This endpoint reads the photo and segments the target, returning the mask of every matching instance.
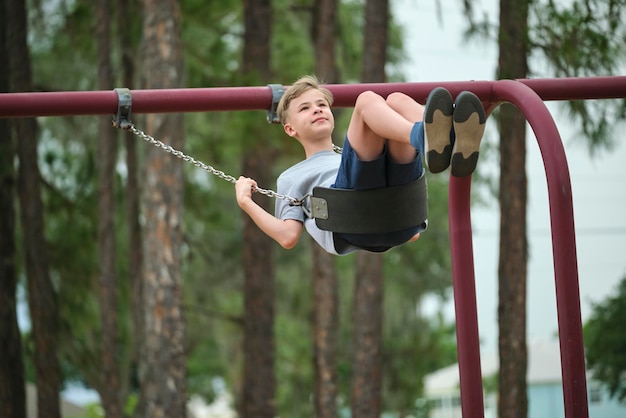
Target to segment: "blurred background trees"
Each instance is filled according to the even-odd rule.
[[[35,126],[39,171],[28,172],[39,187],[45,220],[37,244],[48,257],[51,288],[29,288],[27,294],[58,299],[58,328],[43,334],[58,341],[57,349],[39,350],[30,341],[37,338],[35,327],[23,330],[26,379],[44,387],[47,379],[34,373],[35,353],[57,356],[64,384],[78,383],[98,391],[107,416],[181,416],[188,398],[200,395],[209,403],[225,388],[235,397],[235,407],[245,416],[313,416],[319,397],[318,416],[335,416],[349,408],[353,358],[352,331],[357,325],[351,314],[354,294],[355,256],[330,261],[315,252],[306,238],[295,251],[274,251],[273,244],[259,238],[236,207],[232,186],[109,127],[105,117],[65,117],[18,121]],[[276,0],[271,3],[185,0],[180,2],[99,1],[38,1],[26,2],[28,43],[21,49],[32,61],[32,86],[13,84],[12,90],[29,91],[96,90],[116,87],[159,88],[288,84],[304,73],[320,73],[326,82],[355,82],[363,78],[365,11],[359,1],[330,2],[325,9],[315,2]],[[385,289],[379,307],[368,320],[380,321],[378,380],[363,382],[379,387],[380,410],[411,411],[421,392],[422,375],[455,361],[452,325],[422,317],[419,308],[423,296],[434,293],[445,300],[450,285],[446,220],[445,181],[431,181],[431,229],[420,241],[423,251],[409,247],[380,258],[375,277]],[[277,174],[301,158],[297,144],[290,142],[278,126],[268,125],[262,112],[135,116],[132,121],[150,134],[230,173],[250,176],[271,188]],[[401,56],[401,36],[391,17],[385,41],[378,46],[392,62]],[[24,247],[19,245],[15,255],[17,288],[27,288]],[[338,111],[337,133],[344,132],[349,112]],[[381,55],[368,69],[384,75],[385,59]],[[313,290],[323,273],[332,294]],[[332,380],[315,386],[313,376],[318,372],[318,383],[331,370]],[[401,74],[387,74],[383,80],[402,81]],[[314,312],[327,317],[314,328]],[[16,228],[16,237],[24,239],[28,230]],[[329,12],[336,20],[326,35]],[[326,365],[314,365],[322,356],[330,359]],[[8,280],[5,295],[16,294]],[[21,135],[6,144],[25,143]],[[266,301],[255,308],[260,292]],[[322,353],[319,347],[330,347],[331,353]],[[59,407],[45,408],[47,416]],[[21,416],[18,410],[5,416]]]
[[[600,382],[608,388],[611,397],[617,398],[621,402],[626,401],[626,384],[624,377],[626,370],[626,359],[624,352],[626,345],[626,334],[622,331],[626,318],[626,277],[623,277],[615,290],[615,293],[599,303],[594,304],[592,315],[584,327],[584,332],[586,355],[589,369],[594,379]]]

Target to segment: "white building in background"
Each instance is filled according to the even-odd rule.
[[[564,418],[564,408],[562,386],[560,354],[558,341],[532,343],[528,348],[528,418]],[[460,385],[458,363],[430,374],[425,379],[425,393],[430,409],[429,418],[462,418],[460,395]],[[615,399],[610,399],[607,391],[598,382],[588,379],[588,394],[589,416],[593,418],[626,418],[626,403],[620,403]],[[493,379],[498,369],[498,359],[496,355],[481,357],[481,367],[483,380]],[[485,418],[497,418],[497,397],[496,393],[485,391],[484,398]]]
[[[62,398],[61,397],[60,403],[61,413],[61,417],[66,418],[86,418],[88,415],[87,410],[81,406]],[[26,386],[26,398],[27,418],[38,418],[37,391],[35,384],[27,383]]]

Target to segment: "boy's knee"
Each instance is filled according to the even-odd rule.
[[[391,107],[395,109],[402,107],[403,104],[413,100],[412,98],[405,94],[400,92],[391,92],[393,93],[389,94],[386,100],[387,104]]]
[[[368,90],[360,93],[356,100],[354,108],[357,110],[366,107],[373,102],[383,100],[381,96],[373,92]]]

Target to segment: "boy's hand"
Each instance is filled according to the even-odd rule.
[[[250,178],[240,176],[235,184],[236,194],[236,199],[239,206],[242,207],[246,204],[252,200],[252,195],[253,189],[257,187],[256,181]]]
[[[277,218],[253,201],[252,196],[253,190],[258,186],[255,180],[241,176],[235,183],[236,195],[237,202],[240,207],[262,231],[277,242],[284,248],[289,249],[294,247],[298,241],[303,227],[303,223],[294,219],[282,220]]]

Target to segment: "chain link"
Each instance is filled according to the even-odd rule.
[[[140,138],[151,144],[156,146],[177,157],[220,178],[229,182],[235,184],[237,180],[236,178],[223,172],[192,157],[183,153],[183,152],[172,147],[138,129],[132,124],[126,128]],[[252,190],[269,197],[286,201],[292,206],[302,206],[306,196],[301,199],[297,199],[284,194],[280,194],[272,190],[256,187]]]

